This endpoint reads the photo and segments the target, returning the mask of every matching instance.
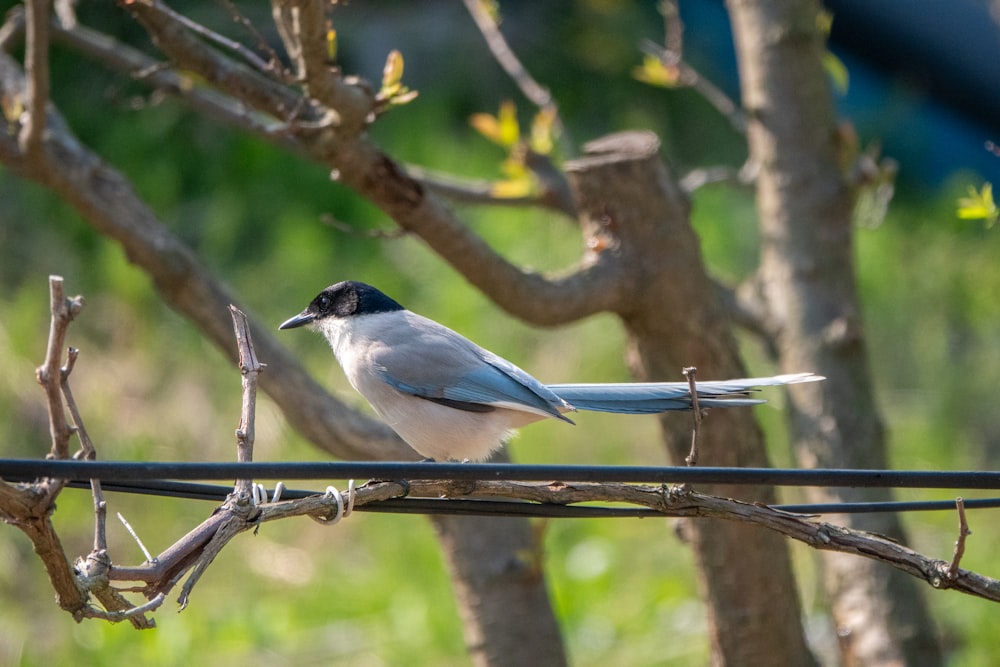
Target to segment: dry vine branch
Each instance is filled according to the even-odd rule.
[[[563,505],[588,502],[621,503],[653,509],[667,517],[712,518],[753,524],[818,549],[852,554],[882,563],[924,580],[936,589],[950,588],[988,600],[1000,602],[1000,580],[955,567],[955,575],[951,576],[952,564],[945,560],[928,557],[883,536],[814,520],[809,516],[786,512],[764,505],[698,493],[683,486],[657,486],[614,483],[537,483],[510,481],[408,480],[403,481],[372,481],[356,490],[355,506],[359,507],[394,498],[406,497],[464,499],[500,499]],[[301,499],[261,505],[257,521],[261,523],[302,515],[327,516],[336,507],[335,500],[320,494]]]
[[[29,484],[14,484],[0,483],[0,518],[22,530],[31,541],[48,574],[59,605],[79,621],[84,618],[103,618],[109,620],[129,620],[137,628],[151,627],[152,622],[108,586],[106,574],[110,562],[106,551],[105,526],[106,507],[97,482],[93,482],[95,517],[94,550],[84,559],[80,559],[71,567],[51,519],[56,497],[64,487],[66,480],[43,479]],[[69,458],[69,439],[75,431],[85,443],[81,455],[91,459],[95,453],[69,388],[68,379],[77,358],[77,351],[70,348],[67,365],[61,368],[60,363],[69,324],[83,307],[82,297],[66,298],[62,277],[49,276],[51,321],[45,361],[35,374],[47,397],[52,445],[51,458]],[[87,601],[91,594],[104,604],[104,610],[91,606]],[[64,405],[68,407],[74,423],[67,422]]]

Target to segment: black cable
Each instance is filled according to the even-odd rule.
[[[958,471],[736,468],[494,464],[488,463],[320,462],[191,463],[187,462],[123,462],[21,459],[0,459],[0,478],[12,481],[50,477],[80,480],[95,478],[104,480],[199,479],[419,479],[592,482],[651,483],[679,483],[788,486],[978,489],[1000,489],[1000,471]]]
[[[517,516],[583,518],[663,517],[661,513],[649,508],[630,508],[583,505],[560,505],[529,502],[467,499],[396,498],[356,507],[356,511],[383,513],[470,515],[483,516]],[[812,515],[837,513],[844,514],[890,512],[954,510],[956,503],[952,500],[935,501],[894,501],[843,503],[772,505],[774,509],[800,514]],[[102,490],[107,491],[222,502],[233,489],[228,486],[166,481],[132,482],[115,482],[102,483]],[[1000,508],[1000,498],[964,499],[966,509]],[[308,490],[286,489],[282,493],[282,500],[292,500],[322,493]],[[69,485],[78,488],[89,488],[89,482],[75,481]]]

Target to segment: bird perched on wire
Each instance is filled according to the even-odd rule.
[[[581,410],[633,414],[648,414],[693,408],[689,382],[598,384],[544,384],[510,362],[485,349],[443,325],[412,312],[371,285],[347,280],[322,290],[302,312],[279,325],[280,330],[306,326],[324,334],[351,385],[366,398],[381,418],[418,453],[433,460],[483,460],[507,441],[515,429],[549,417],[572,423],[565,413]],[[749,397],[753,388],[813,381],[824,379],[809,372],[768,377],[696,383],[699,408],[745,406],[765,402]]]

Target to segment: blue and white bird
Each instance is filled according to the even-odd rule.
[[[324,334],[350,383],[402,439],[423,456],[435,460],[483,460],[505,443],[516,429],[548,417],[573,423],[564,413],[580,410],[633,414],[648,414],[692,408],[689,382],[597,384],[543,384],[520,368],[439,323],[409,311],[376,288],[360,282],[344,281],[324,289],[305,310],[281,324],[280,330],[306,326]],[[748,396],[754,388],[822,380],[820,375],[802,373],[756,378],[696,383],[699,408],[745,406],[765,402]]]

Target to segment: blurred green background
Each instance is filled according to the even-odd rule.
[[[275,327],[329,283],[349,278],[373,283],[411,308],[445,323],[549,382],[627,380],[620,330],[613,318],[601,316],[555,330],[534,330],[500,312],[413,238],[373,239],[366,232],[394,227],[377,209],[331,182],[324,170],[195,116],[179,105],[58,47],[53,51],[53,98],[81,139],[127,175],[166,226],[188,243],[263,325]],[[0,529],[0,664],[173,665],[267,659],[273,664],[460,665],[467,663],[451,587],[428,521],[417,517],[357,514],[333,529],[302,519],[269,525],[234,540],[195,589],[189,608],[178,615],[172,599],[157,614],[158,629],[147,633],[94,621],[77,624],[53,604],[51,590],[26,538],[11,527]],[[63,275],[69,293],[86,295],[87,306],[70,331],[70,343],[83,351],[71,381],[101,459],[231,461],[240,403],[240,374],[185,321],[162,304],[146,277],[54,195],[0,171],[0,457],[40,457],[48,448],[46,413],[33,373],[44,354],[48,322],[47,275]],[[955,200],[984,176],[958,169],[945,181],[905,180],[884,221],[857,228],[857,263],[878,398],[889,428],[894,467],[919,469],[997,469],[1000,416],[991,403],[1000,373],[1000,241],[995,230],[955,218]],[[544,559],[554,602],[574,664],[684,665],[705,663],[704,616],[689,552],[663,520],[561,520],[544,524]],[[515,18],[505,25],[528,68],[554,92],[577,145],[608,131],[642,127],[656,131],[677,170],[717,164],[740,165],[745,151],[740,137],[693,92],[654,89],[630,79],[642,39],[660,40],[662,25],[646,3],[590,2],[571,3],[547,24]],[[407,61],[404,81],[421,92],[417,101],[380,119],[371,134],[396,159],[469,176],[497,178],[503,154],[467,126],[470,113],[495,111],[501,99],[519,97],[489,57],[459,3],[352,5],[336,13],[345,70],[378,81],[387,50],[400,47]],[[654,418],[586,414],[575,429],[554,421],[526,429],[510,447],[520,463],[666,464]],[[582,242],[572,224],[548,212],[455,206],[470,226],[519,264],[556,272],[578,259]],[[729,282],[745,277],[756,263],[755,210],[750,191],[714,185],[695,194],[693,216],[710,268]],[[998,612],[993,603],[927,588],[926,593],[954,665],[993,665],[1000,653],[988,628]],[[109,495],[110,509],[124,514],[155,554],[212,512],[209,503]],[[273,404],[263,396],[258,411],[256,458],[287,461],[324,458],[289,429]],[[813,641],[822,654],[832,646],[813,552],[792,544]],[[70,556],[87,553],[93,531],[89,493],[67,489],[54,516]],[[332,391],[365,411],[318,336],[291,332],[282,337]],[[913,548],[948,559],[958,530],[953,513],[907,515]],[[970,513],[973,531],[962,566],[996,577],[1000,533],[988,510]],[[139,45],[143,35],[122,13],[99,2],[80,6],[83,21]],[[777,392],[757,412],[768,430],[774,465],[790,465]],[[112,558],[137,564],[143,557],[118,522],[109,522]],[[241,38],[218,4],[193,5],[193,16]],[[755,340],[743,341],[753,373],[771,372]],[[900,498],[953,498],[949,491],[905,491]],[[328,214],[359,231],[350,234],[320,222]],[[249,16],[264,26],[266,7]],[[532,111],[519,102],[523,124]]]

